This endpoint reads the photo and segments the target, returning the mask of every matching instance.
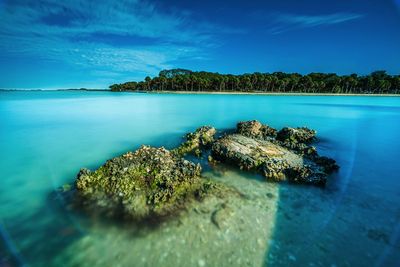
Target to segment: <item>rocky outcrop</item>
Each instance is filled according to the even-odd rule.
[[[315,130],[312,130],[306,127],[290,128],[292,127],[285,127],[279,131],[277,135],[276,139],[283,142],[287,142],[300,143],[309,144],[315,140],[316,132]]]
[[[317,164],[322,167],[323,167],[325,173],[331,173],[338,170],[339,168],[339,167],[336,163],[336,161],[330,158],[323,156],[317,156],[319,155],[315,156],[314,155],[313,159],[315,162]]]
[[[317,155],[317,151],[316,151],[315,147],[309,145],[316,140],[315,135],[316,137],[316,131],[303,127],[293,128],[289,127],[285,127],[280,130],[277,134],[275,142],[302,155],[304,155],[312,157]]]
[[[238,166],[242,169],[255,171],[260,173],[265,176],[268,180],[278,181],[282,181],[286,180],[290,182],[296,183],[320,185],[325,185],[327,177],[330,172],[318,163],[301,156],[286,148],[278,145],[270,141],[250,138],[239,134],[234,134],[225,136],[215,142],[212,148],[212,154],[214,158],[220,161],[229,163]]]
[[[316,131],[309,129],[305,127],[293,128],[289,127],[285,127],[278,132],[277,130],[267,125],[263,124],[256,120],[247,121],[237,123],[236,133],[252,138],[263,140],[268,140],[273,142],[278,145],[283,146],[301,155],[312,157],[316,156],[317,154],[315,147],[309,145],[315,140]]]
[[[334,160],[326,157],[319,156],[316,149],[311,143],[316,140],[316,131],[305,127],[294,128],[286,127],[278,131],[271,127],[263,124],[255,120],[237,123],[236,135],[227,135],[216,141],[212,148],[212,158],[219,161],[226,162],[239,166],[241,169],[257,171],[263,174],[267,179],[276,181],[287,180],[291,182],[320,185],[325,185],[328,175],[339,168]]]
[[[185,135],[186,141],[177,148],[172,151],[181,157],[189,153],[193,153],[197,156],[201,156],[201,150],[206,148],[210,148],[214,141],[214,137],[216,133],[216,128],[209,126],[203,126],[199,128],[194,132]]]
[[[74,192],[79,204],[92,210],[105,213],[111,216],[117,216],[137,220],[167,216],[179,211],[193,199],[199,199],[212,192],[216,192],[222,188],[215,183],[201,178],[201,166],[183,158],[185,154],[192,153],[199,156],[203,151],[211,149],[211,154],[208,158],[210,166],[223,162],[232,164],[244,170],[259,172],[269,180],[276,181],[288,181],[294,183],[324,185],[329,174],[338,169],[335,160],[319,156],[315,148],[309,145],[315,138],[316,131],[305,128],[292,128],[286,127],[278,132],[273,128],[254,120],[246,122],[238,122],[236,134],[226,134],[215,141],[216,129],[209,126],[200,127],[194,132],[186,135],[186,141],[178,147],[170,151],[164,148],[158,148],[143,146],[134,152],[129,152],[119,157],[109,160],[102,166],[94,171],[82,169],[77,176],[74,188],[66,187],[62,191]],[[228,209],[223,209],[213,214],[212,221],[218,227],[222,227],[224,219]]]
[[[275,138],[277,134],[277,130],[267,125],[262,125],[259,121],[255,120],[250,120],[252,121],[243,121],[238,123],[237,126],[237,133],[251,138],[263,139],[267,140],[273,138]]]
[[[191,198],[201,197],[212,185],[200,177],[201,166],[176,156],[166,149],[143,146],[135,152],[130,152],[110,160],[94,172],[82,168],[77,177],[76,182],[77,193],[84,204],[112,215],[116,215],[139,220],[155,216],[165,216],[172,213],[182,207],[187,200]]]

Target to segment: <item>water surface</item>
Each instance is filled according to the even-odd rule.
[[[35,266],[291,266],[400,266],[400,164],[400,98],[388,97],[213,95],[189,95],[112,93],[106,92],[1,92],[0,97],[0,232],[2,237],[0,266],[28,265]],[[167,222],[156,229],[142,229],[127,225],[121,225],[62,210],[63,201],[51,194],[57,188],[72,181],[81,167],[96,168],[109,158],[137,148],[142,144],[171,148],[179,143],[183,134],[202,125],[212,125],[220,129],[233,128],[238,120],[257,119],[274,127],[293,126],[307,126],[318,131],[319,140],[316,145],[321,154],[336,158],[341,168],[324,189],[309,187],[268,183],[257,177],[229,169],[207,171],[205,175],[239,189],[245,197],[226,199],[230,212],[225,226],[220,229],[210,222],[209,210],[197,211],[220,205],[216,200],[197,204],[175,221]]]

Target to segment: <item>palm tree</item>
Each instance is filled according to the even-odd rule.
[[[148,76],[146,76],[145,79],[145,85],[147,90],[150,90],[150,86],[152,79]]]
[[[289,74],[281,72],[276,72],[272,74],[256,72],[252,74],[234,75],[223,75],[218,73],[202,72],[193,72],[189,70],[178,69],[160,71],[158,77],[150,78],[148,75],[142,82],[128,82],[120,84],[114,84],[110,86],[110,91],[159,90],[195,90],[222,91],[226,90],[237,91],[265,91],[292,92],[296,91],[301,92],[308,92],[321,93],[325,92],[342,93],[399,93],[400,89],[400,76],[389,75],[384,71],[377,71],[365,76],[359,76],[355,74],[340,76],[335,74],[311,73],[307,75],[303,75],[295,73]]]

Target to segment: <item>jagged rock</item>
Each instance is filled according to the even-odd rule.
[[[336,163],[336,161],[330,158],[323,156],[316,156],[315,158],[314,156],[314,161],[319,165],[323,167],[325,172],[327,173],[331,173],[339,169],[339,167]]]
[[[215,165],[220,162],[218,162],[218,161],[214,159],[210,154],[207,159],[209,164],[211,165]]]
[[[316,148],[312,146],[310,146],[304,143],[293,142],[289,140],[281,141],[275,139],[271,141],[280,146],[285,147],[290,150],[302,156],[306,156],[310,158],[312,158],[318,155]]]
[[[277,134],[277,130],[267,125],[264,125],[260,123],[260,122],[256,120],[251,120],[253,121],[243,121],[238,123],[237,126],[237,133],[248,137],[267,140],[273,138],[275,138]]]
[[[212,185],[200,177],[201,169],[200,165],[175,156],[173,153],[163,148],[156,148],[144,146],[134,152],[130,152],[110,160],[98,169],[92,172],[86,169],[82,169],[77,176],[76,183],[77,194],[83,202],[91,207],[105,212],[112,215],[117,215],[139,220],[155,216],[166,216],[182,207],[189,198],[202,196]]]
[[[208,126],[203,126],[199,128],[198,128],[195,132],[186,134],[185,139],[186,137],[186,141],[183,143],[177,148],[172,151],[177,154],[182,156],[188,153],[193,153],[198,156],[202,155],[201,154],[201,149],[207,148],[211,147],[211,146],[214,141],[214,136],[216,133],[216,129],[212,127]]]
[[[256,171],[264,175],[267,179],[277,181],[287,180],[291,182],[298,183],[321,185],[325,184],[328,173],[325,168],[310,160],[270,141],[250,138],[239,134],[235,134],[225,136],[216,141],[212,147],[212,153],[213,157],[220,161],[229,163],[238,166],[242,169]]]
[[[278,132],[274,129],[255,120],[237,123],[237,134],[230,134],[214,140],[216,132],[215,128],[208,126],[199,127],[195,132],[186,135],[186,141],[176,149],[169,151],[164,148],[156,148],[144,146],[134,152],[129,152],[119,157],[109,160],[102,166],[93,172],[87,169],[83,169],[78,173],[74,189],[65,185],[62,191],[74,196],[78,204],[96,211],[103,212],[111,216],[120,216],[135,220],[139,220],[170,215],[184,207],[191,199],[200,198],[211,192],[217,196],[226,190],[216,184],[201,178],[201,166],[182,158],[187,153],[201,154],[202,150],[211,149],[211,154],[208,158],[209,163],[214,165],[220,162],[227,162],[246,170],[259,172],[269,180],[278,181],[284,180],[295,183],[324,185],[328,174],[338,169],[335,160],[319,156],[315,148],[309,145],[315,138],[315,131],[307,128],[284,128]],[[220,228],[229,208],[215,211],[211,219],[216,226]]]
[[[288,180],[294,183],[299,183],[312,184],[322,186],[324,186],[327,180],[327,177],[328,173],[324,172],[324,171],[320,166],[314,165],[305,165],[301,167],[295,167],[286,169],[285,173],[288,178]]]
[[[294,128],[286,127],[280,130],[279,132],[275,129],[267,125],[263,124],[256,120],[249,121],[242,121],[237,124],[236,133],[252,138],[271,141],[278,145],[283,146],[301,155],[304,155],[312,158],[318,155],[315,147],[308,145],[315,140],[316,131],[309,129],[305,127]]]
[[[294,143],[298,143],[309,144],[315,140],[316,131],[305,127],[292,128],[290,127],[285,127],[279,131],[277,135],[276,139],[283,142]]]
[[[299,154],[300,155],[305,156],[312,159],[318,156],[317,149],[309,144],[316,140],[315,139],[316,131],[305,127],[293,128],[287,127],[282,128],[277,134],[276,138],[274,141],[275,143],[285,147]]]
[[[212,156],[218,160],[232,163],[238,165],[241,169],[250,170],[258,168],[268,160],[273,159],[278,160],[282,159],[284,155],[288,155],[292,157],[292,161],[297,160],[300,165],[300,157],[292,152],[269,141],[250,138],[239,134],[234,134],[232,135],[227,135],[216,141],[212,147]]]

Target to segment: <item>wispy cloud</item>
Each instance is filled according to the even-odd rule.
[[[193,23],[187,12],[164,12],[151,3],[138,0],[127,0],[113,1],[79,0],[62,1],[54,0],[30,1],[18,0],[6,1],[0,11],[0,46],[3,56],[32,56],[45,60],[62,62],[89,69],[94,73],[102,73],[105,69],[109,72],[131,72],[147,74],[156,74],[160,69],[174,67],[174,62],[182,58],[206,58],[207,47],[217,44],[214,40],[216,35],[229,33],[230,29],[200,21]]]
[[[314,15],[307,15],[285,14],[279,14],[275,15],[275,19],[273,20],[273,24],[269,31],[274,34],[277,34],[296,29],[303,28],[308,28],[321,26],[326,25],[333,25],[359,19],[365,16],[363,14],[349,13],[332,13],[334,14]]]

